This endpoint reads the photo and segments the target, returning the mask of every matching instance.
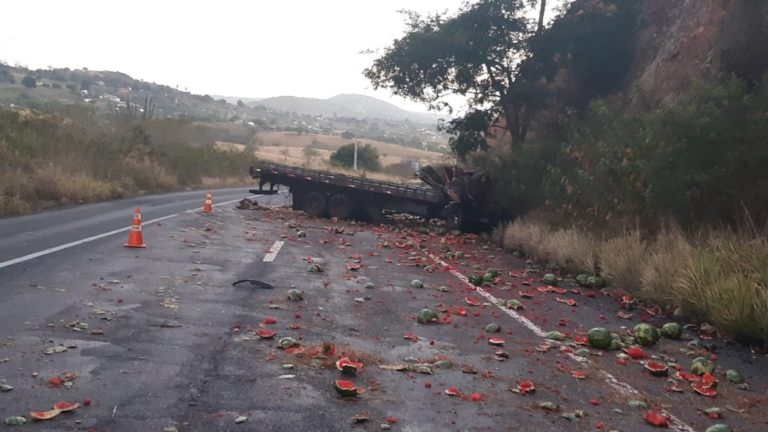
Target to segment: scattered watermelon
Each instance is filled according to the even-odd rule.
[[[545,337],[546,339],[558,341],[564,341],[566,336],[562,333],[558,331],[551,331],[547,333],[546,332]]]
[[[590,276],[589,274],[579,274],[575,279],[578,285],[584,287],[588,286],[588,280]]]
[[[491,333],[497,333],[501,331],[501,328],[499,324],[495,323],[491,323],[487,325],[486,324],[485,330],[486,332]]]
[[[268,329],[261,329],[256,332],[258,337],[264,339],[269,339],[273,338],[276,334],[276,332]]]
[[[468,296],[464,298],[464,300],[468,305],[473,306],[481,306],[482,304],[482,302],[473,297],[469,296]]]
[[[587,286],[592,287],[604,287],[606,284],[603,278],[602,278],[598,276],[589,276],[587,279]]]
[[[715,367],[714,363],[710,361],[703,357],[698,357],[692,361],[691,372],[696,375],[710,374],[714,371],[714,367]]]
[[[624,348],[623,350],[628,356],[634,360],[638,360],[645,359],[647,356],[645,352],[642,348],[636,347],[630,347],[628,348]]]
[[[611,345],[612,341],[612,337],[610,332],[606,329],[601,327],[591,328],[587,334],[588,342],[591,347],[598,349],[608,349]]]
[[[663,326],[660,330],[660,336],[670,339],[681,339],[683,332],[683,328],[678,323],[671,322],[663,325]]]
[[[304,298],[304,292],[297,289],[290,289],[287,295],[288,300],[293,301],[302,301]]]
[[[505,344],[505,340],[501,338],[492,337],[488,339],[488,343],[491,345],[498,346],[502,346]]]
[[[618,350],[623,349],[625,345],[622,340],[620,335],[619,335],[615,333],[611,333],[611,343],[609,347],[607,348],[610,350]]]
[[[19,416],[12,416],[4,419],[4,424],[10,426],[19,426],[23,425],[27,422],[26,418]]]
[[[649,360],[645,365],[645,367],[652,375],[657,376],[665,376],[668,374],[669,368],[666,364],[652,360]]]
[[[721,424],[716,424],[707,428],[705,432],[731,432],[731,430],[727,425]]]
[[[298,346],[300,344],[296,340],[290,337],[282,337],[278,342],[278,344],[279,348],[283,349],[287,349]]]
[[[524,307],[520,301],[515,299],[511,299],[507,301],[505,305],[508,309],[511,309],[516,311],[524,308]]]
[[[424,288],[424,284],[421,280],[415,279],[411,281],[410,286],[411,288],[418,289],[422,289]]]
[[[697,393],[704,396],[711,397],[715,397],[717,394],[717,392],[712,386],[702,382],[691,382],[691,388]]]
[[[558,279],[557,281],[557,276],[551,273],[547,273],[541,278],[542,282],[548,285],[554,286],[557,285]]]
[[[482,286],[484,282],[484,280],[483,276],[477,275],[471,275],[467,278],[473,285],[478,286]]]
[[[348,357],[343,357],[336,362],[336,366],[338,370],[342,372],[343,375],[350,376],[355,376],[358,370],[362,369],[362,363],[358,362],[352,362]]]
[[[81,406],[77,403],[71,403],[64,401],[60,401],[55,404],[53,408],[62,412],[65,412],[72,411],[80,407]]]
[[[353,397],[357,396],[362,393],[362,389],[357,388],[351,381],[342,380],[338,380],[334,382],[334,387],[338,394],[343,397]]]
[[[450,387],[446,389],[445,392],[448,396],[452,396],[456,397],[461,395],[460,391],[455,387]]]
[[[439,318],[437,313],[428,308],[424,308],[418,313],[417,318],[417,322],[420,324],[426,324],[438,321]]]
[[[588,345],[589,343],[589,339],[587,336],[581,335],[574,335],[573,338],[575,344],[580,345]]]
[[[669,426],[669,416],[663,414],[655,411],[649,411],[645,414],[644,418],[646,422],[656,427],[661,427],[665,428]]]
[[[635,326],[634,331],[634,336],[638,344],[642,346],[649,347],[655,345],[659,338],[659,335],[657,330],[653,325],[642,323]]]
[[[726,380],[732,383],[739,384],[744,383],[745,381],[743,377],[740,373],[735,370],[731,369],[727,369],[725,374],[726,378]]]
[[[51,419],[57,416],[61,413],[61,410],[55,409],[47,411],[33,411],[29,413],[29,417],[35,420],[46,420]]]
[[[517,390],[518,388],[519,393],[524,395],[528,393],[532,393],[536,391],[535,384],[531,381],[523,381],[518,384]]]

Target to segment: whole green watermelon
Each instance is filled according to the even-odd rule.
[[[654,326],[645,323],[641,323],[634,327],[634,337],[639,345],[649,347],[655,345],[659,338],[659,334],[657,330]]]
[[[666,338],[673,339],[680,339],[683,333],[683,328],[679,324],[672,322],[663,325],[660,331],[661,336]]]
[[[600,327],[593,328],[587,333],[588,341],[589,345],[594,348],[599,349],[606,349],[610,348],[613,339],[611,333],[607,329]]]

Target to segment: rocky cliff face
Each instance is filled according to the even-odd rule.
[[[669,103],[688,90],[696,79],[708,80],[732,73],[748,80],[756,80],[768,71],[768,0],[640,0],[642,3],[636,40],[636,49],[630,88],[633,98],[642,97],[653,103]]]

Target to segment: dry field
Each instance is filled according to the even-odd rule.
[[[339,136],[315,134],[300,134],[292,132],[260,132],[254,139],[254,153],[256,157],[262,160],[318,169],[330,169],[329,160],[332,153],[341,146],[350,142],[356,141],[362,144],[370,144],[379,152],[385,173],[365,173],[367,177],[390,180],[402,180],[402,177],[386,173],[388,166],[411,160],[418,160],[423,165],[438,163],[445,161],[446,155],[367,139],[345,139]],[[224,142],[216,142],[219,148],[235,151],[245,151],[246,145]]]

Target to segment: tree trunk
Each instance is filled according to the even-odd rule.
[[[538,22],[537,34],[539,34],[543,31],[545,14],[547,1],[545,0],[541,0],[540,3],[539,19]]]

